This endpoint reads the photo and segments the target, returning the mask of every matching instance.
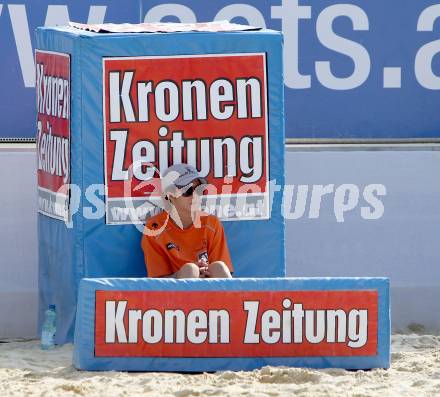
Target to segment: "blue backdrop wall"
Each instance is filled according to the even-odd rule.
[[[321,0],[249,0],[238,3],[231,0],[212,0],[206,3],[194,0],[150,1],[134,0],[122,3],[116,0],[49,0],[22,0],[0,3],[0,45],[2,56],[0,80],[0,118],[1,122],[0,137],[14,137],[33,138],[35,134],[34,91],[33,31],[37,26],[63,24],[69,19],[85,22],[133,22],[157,20],[190,22],[217,19],[226,19],[283,30],[285,38],[285,61],[286,134],[287,138],[440,138],[440,113],[437,108],[440,97],[440,27],[436,21],[440,15],[440,4],[430,0],[391,0],[387,2]]]

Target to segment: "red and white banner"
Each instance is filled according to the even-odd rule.
[[[95,334],[95,357],[258,357],[373,356],[377,354],[378,342],[378,290],[298,291],[102,291],[96,291]]]
[[[224,219],[265,219],[269,218],[268,181],[269,177],[266,57],[265,53],[249,54],[186,55],[172,56],[105,58],[103,62],[103,80],[106,205],[106,221],[111,224],[130,223],[134,220],[140,222],[153,213],[160,197],[159,174],[170,165],[183,162],[194,165],[211,186],[202,202],[203,209]]]
[[[70,183],[70,56],[67,54],[37,50],[35,54],[36,64],[36,95],[37,117],[37,134],[36,138],[37,148],[38,176],[38,204],[39,212],[54,218],[67,221],[69,217],[69,191],[68,187]]]

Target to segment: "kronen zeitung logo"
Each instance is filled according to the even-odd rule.
[[[223,78],[218,78],[208,84],[201,78],[177,82],[168,80],[158,81],[134,81],[134,71],[118,72],[109,72],[110,123],[147,123],[151,121],[151,113],[155,119],[165,123],[173,122],[177,120],[188,121],[202,121],[211,119],[226,121],[235,118],[241,120],[263,117],[262,99],[263,95],[260,79],[252,76],[231,80]],[[111,175],[113,181],[129,180],[129,173],[124,161],[127,151],[131,150],[130,156],[134,164],[158,163],[160,171],[166,169],[169,165],[170,155],[176,164],[184,161],[184,152],[186,152],[186,163],[197,164],[200,158],[199,168],[201,176],[206,176],[212,172],[214,178],[236,177],[241,170],[240,182],[252,183],[261,179],[263,172],[263,136],[252,136],[244,135],[237,137],[232,130],[229,136],[215,137],[188,137],[183,130],[172,130],[165,125],[156,130],[159,139],[158,146],[149,139],[138,140],[130,149],[127,145],[129,129],[110,130],[110,140],[115,142],[114,160]],[[154,176],[155,168],[147,167],[134,167],[134,176],[141,181],[149,180]]]
[[[361,348],[367,343],[368,327],[368,310],[354,308],[348,311],[333,309],[322,310],[306,309],[301,302],[294,302],[286,296],[278,306],[268,310],[261,310],[259,301],[243,301],[243,317],[245,321],[244,333],[240,336],[242,344],[277,344],[300,344],[307,342],[312,344],[327,343],[344,344],[351,348]],[[231,320],[229,311],[224,309],[206,310],[194,309],[186,312],[179,309],[167,310],[147,309],[149,310],[127,309],[127,300],[116,301],[108,299],[105,303],[105,343],[136,344],[140,342],[147,344],[181,344],[185,343],[200,344],[208,342],[210,344],[227,344],[231,342]]]
[[[59,220],[69,221],[70,217],[70,129],[71,105],[70,96],[71,92],[70,81],[70,55],[51,51],[36,50],[35,55],[36,75],[36,105],[37,111],[36,130],[37,164],[38,194],[38,211],[43,214]]]
[[[63,183],[67,183],[69,179],[69,153],[70,149],[69,138],[58,134],[49,120],[56,118],[68,121],[70,116],[70,85],[68,79],[45,73],[45,64],[41,63],[37,63],[37,82],[36,99],[39,116],[37,123],[37,139],[38,169],[54,176],[58,176],[63,178]],[[48,116],[46,123],[40,120],[41,116]]]
[[[124,223],[119,215],[130,209],[143,215],[130,218],[134,223],[141,222],[152,213],[160,195],[158,179],[161,173],[173,164],[188,163],[197,168],[201,176],[207,178],[211,188],[203,200],[213,199],[209,205],[221,219],[266,219],[270,217],[268,209],[269,143],[268,135],[267,106],[266,53],[248,53],[244,54],[218,54],[103,58],[104,79],[103,83],[106,203],[106,222],[111,225]],[[219,201],[226,198],[231,199],[231,211],[222,217],[219,212],[226,206]],[[236,210],[238,199],[244,196],[248,199],[243,210]],[[203,202],[202,207],[209,204]]]

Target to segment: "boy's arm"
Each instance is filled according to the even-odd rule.
[[[224,262],[229,269],[231,273],[234,271],[229,251],[227,244],[225,233],[222,225],[218,218],[215,218],[214,232],[210,247],[208,254],[209,262],[220,261]]]

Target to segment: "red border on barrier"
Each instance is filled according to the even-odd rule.
[[[96,291],[95,336],[95,357],[266,357],[370,356],[377,355],[378,294],[376,290],[344,291]]]

